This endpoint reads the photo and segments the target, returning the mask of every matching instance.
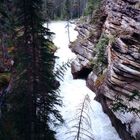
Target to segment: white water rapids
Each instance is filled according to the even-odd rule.
[[[102,107],[101,106],[98,102],[94,100],[95,95],[91,90],[86,87],[86,82],[83,80],[74,80],[72,77],[70,68],[69,67],[65,74],[63,83],[61,80],[61,84],[60,88],[61,92],[60,94],[62,97],[63,103],[63,107],[59,108],[62,115],[65,121],[64,125],[63,125],[56,129],[57,133],[56,136],[57,140],[72,140],[76,139],[74,138],[77,133],[77,126],[76,128],[78,121],[77,119],[79,114],[78,115],[79,110],[78,110],[82,105],[80,104],[84,101],[85,95],[88,95],[88,102],[90,105],[86,111],[88,112],[88,116],[90,117],[90,127],[87,128],[86,123],[84,127],[84,122],[82,126],[87,134],[88,136],[89,134],[90,133],[86,131],[89,130],[92,134],[92,139],[97,140],[120,140],[120,139],[116,131],[112,126],[110,121],[107,115],[102,111]],[[67,22],[59,21],[57,22],[52,22],[49,26],[50,30],[55,33],[54,41],[55,45],[59,48],[56,54],[59,58],[56,63],[60,65],[64,62],[66,62],[70,59],[75,58],[75,56],[68,47],[68,42],[69,44],[67,30],[65,27]],[[70,38],[72,42],[76,39],[77,33],[74,29],[75,25],[71,25],[70,28]],[[83,139],[87,140],[91,140],[91,138],[86,136],[83,133]]]

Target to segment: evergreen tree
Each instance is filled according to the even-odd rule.
[[[43,16],[48,23],[50,20],[51,19],[55,18],[54,17],[54,4],[53,0],[43,0]]]
[[[62,122],[62,118],[55,106],[56,105],[61,105],[61,101],[57,92],[56,91],[56,80],[53,71],[55,60],[53,49],[51,47],[52,43],[49,39],[51,34],[50,31],[42,26],[44,22],[42,18],[42,0],[15,0],[16,15],[17,15],[16,29],[15,46],[16,50],[15,59],[14,58],[15,64],[13,69],[12,78],[12,87],[11,92],[7,94],[7,98],[6,107],[4,106],[2,110],[3,126],[3,133],[7,135],[8,138],[5,137],[0,140],[4,140],[55,140],[55,135],[54,137],[55,132],[50,129],[49,124],[55,124],[58,120]],[[46,40],[44,36],[48,36]],[[1,137],[3,135],[0,133]]]
[[[99,6],[102,0],[88,0],[86,9],[85,10],[85,15],[92,15],[93,11],[97,9],[98,9]]]
[[[66,0],[65,5],[65,15],[67,20],[69,20],[71,17],[71,4],[70,0]]]
[[[84,10],[87,4],[87,0],[43,0],[45,4],[44,5],[44,16],[47,15],[47,13],[49,13],[48,16],[49,14],[50,19],[65,19],[67,18],[66,13],[67,15],[67,9],[68,5],[70,7],[69,10],[70,12],[69,13],[70,15],[68,16],[72,19],[73,18],[77,18],[81,16],[82,14],[83,16]],[[47,9],[49,8],[52,10]],[[50,5],[49,7],[47,6]]]

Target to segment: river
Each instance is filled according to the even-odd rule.
[[[77,140],[77,135],[82,138],[78,140],[93,140],[91,139],[98,140],[120,140],[119,136],[114,128],[111,124],[109,117],[104,113],[101,106],[98,102],[94,100],[95,95],[91,90],[86,87],[86,83],[84,80],[76,79],[78,80],[73,79],[71,74],[71,70],[69,67],[68,69],[65,73],[64,79],[61,83],[60,90],[61,90],[60,94],[62,97],[63,102],[63,106],[62,108],[58,108],[60,111],[65,121],[65,123],[57,128],[56,129],[57,134],[56,135],[57,140]],[[50,30],[55,33],[55,36],[53,40],[56,46],[59,48],[56,54],[59,58],[56,63],[60,65],[66,62],[70,59],[76,58],[75,57],[75,56],[68,47],[69,42],[68,40],[68,36],[66,26],[66,22],[62,21],[58,21],[56,22],[52,22],[49,26]],[[71,24],[70,27],[70,38],[72,42],[76,39],[77,33],[74,29],[75,25]],[[82,112],[83,122],[80,124],[79,122],[82,108],[83,106],[83,114]],[[78,131],[79,125],[81,129],[81,131]],[[78,132],[82,133],[80,134],[80,136]]]

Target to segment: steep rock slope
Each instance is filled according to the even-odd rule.
[[[119,134],[122,140],[134,140],[132,139],[140,140],[140,0],[103,0],[101,4],[100,8],[93,13],[92,20],[81,25],[79,23],[76,29],[80,34],[75,42],[71,43],[70,48],[77,54],[77,58],[73,61],[72,66],[72,71],[74,78],[86,78],[87,82],[87,86],[91,89],[96,93],[96,98],[102,105],[104,110],[108,115],[111,119],[112,123],[115,127]]]

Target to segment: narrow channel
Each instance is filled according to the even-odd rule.
[[[84,126],[84,122],[81,126],[87,130],[88,130],[87,135],[89,134],[90,136],[90,132],[93,133],[91,137],[95,140],[120,140],[120,139],[116,131],[112,125],[108,117],[103,111],[101,106],[98,102],[94,100],[95,95],[91,90],[86,87],[86,82],[83,80],[77,80],[73,79],[71,74],[71,70],[69,67],[64,76],[64,81],[61,81],[61,85],[60,88],[61,92],[60,94],[62,97],[63,103],[63,107],[59,109],[65,121],[64,125],[63,125],[58,128],[56,128],[57,133],[56,136],[57,140],[74,140],[76,136],[77,132],[76,128],[78,121],[78,113],[79,109],[82,105],[83,102],[86,95],[88,96],[88,104],[89,104],[85,111],[87,111],[90,123],[90,127]],[[68,40],[68,36],[66,27],[67,23],[64,21],[58,21],[56,22],[52,22],[49,26],[50,30],[55,33],[55,36],[53,40],[56,46],[59,48],[56,54],[59,58],[56,63],[60,65],[66,62],[71,59],[75,58],[75,56],[71,51],[68,46],[69,42]],[[75,25],[74,24],[70,24],[70,38],[72,42],[76,39],[77,33],[74,29]],[[83,139],[87,140],[91,140],[91,138],[86,136],[83,133]],[[86,122],[85,125],[87,125]]]

